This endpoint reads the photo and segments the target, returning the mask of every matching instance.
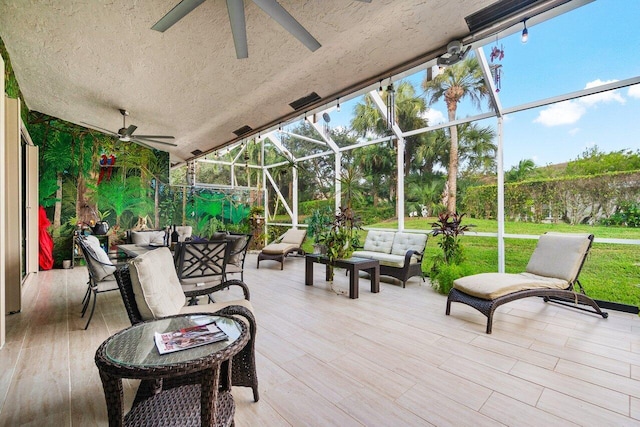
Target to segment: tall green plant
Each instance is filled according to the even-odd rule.
[[[438,244],[442,250],[442,261],[446,264],[460,264],[464,259],[463,250],[460,244],[459,238],[469,229],[470,225],[461,226],[461,222],[465,214],[451,213],[441,213],[438,217],[438,221],[432,223],[433,236],[443,235]]]

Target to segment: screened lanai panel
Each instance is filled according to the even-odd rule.
[[[499,94],[503,107],[512,107],[530,102],[597,86],[606,83],[639,76],[640,60],[634,49],[640,45],[640,33],[637,28],[635,16],[640,16],[640,2],[635,1],[621,2],[617,0],[597,0],[553,19],[528,27],[528,41],[522,44],[520,31],[505,38],[486,45],[483,50],[489,62],[494,47],[504,50],[504,58],[493,63],[501,65],[501,89]]]

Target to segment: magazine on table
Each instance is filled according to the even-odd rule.
[[[215,322],[202,325],[198,325],[180,329],[172,332],[160,333],[155,332],[155,342],[160,354],[164,354],[187,349],[220,341],[226,340],[228,338],[227,334],[218,327]]]

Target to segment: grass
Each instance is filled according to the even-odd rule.
[[[640,307],[640,251],[638,246],[594,243],[580,276],[580,281],[589,296],[595,299],[611,301]],[[540,224],[517,222],[505,223],[505,233],[517,234],[540,235],[547,231],[566,232],[583,232],[592,233],[598,238],[640,239],[640,229],[634,228],[557,224]],[[474,274],[484,272],[494,272],[498,270],[497,238],[466,235],[461,238],[466,257],[466,263]],[[536,244],[535,240],[507,238],[505,242],[505,264],[507,273],[516,273],[524,270]],[[462,223],[477,225],[471,231],[484,232],[497,232],[497,221],[471,219]],[[430,230],[434,218],[406,218],[405,229]],[[428,269],[431,265],[430,261],[440,250],[436,238],[430,237],[425,256],[426,260],[424,268]],[[388,221],[370,225],[371,228],[397,228],[397,221]]]

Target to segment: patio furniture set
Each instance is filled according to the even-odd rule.
[[[259,399],[255,357],[256,323],[247,285],[240,280],[227,280],[224,267],[233,250],[228,240],[178,243],[175,255],[166,247],[146,246],[146,252],[138,253],[126,265],[117,267],[111,264],[97,241],[88,236],[79,241],[88,258],[90,281],[83,305],[83,314],[87,309],[92,293],[119,289],[132,326],[106,340],[97,351],[96,359],[106,396],[110,425],[134,425],[142,419],[153,424],[161,424],[171,418],[171,423],[211,425],[232,425],[235,408],[230,386],[252,387],[255,402]],[[493,316],[497,307],[511,301],[532,296],[543,297],[546,302],[554,302],[607,317],[594,300],[585,295],[578,277],[593,241],[593,235],[548,233],[541,236],[524,273],[484,273],[456,279],[447,300],[445,314],[450,315],[451,302],[461,302],[478,310],[487,317],[486,334],[492,333]],[[313,264],[325,264],[328,278],[330,267],[345,268],[350,276],[349,298],[358,298],[359,271],[369,272],[372,293],[379,292],[379,275],[386,274],[401,280],[404,288],[407,279],[417,274],[414,265],[420,265],[427,239],[426,235],[402,233],[370,232],[362,251],[352,258],[330,262],[326,256],[308,253],[305,258],[305,285],[313,285]],[[193,324],[203,317],[223,324],[229,340],[164,355],[159,355],[151,337],[154,332],[167,332]],[[296,233],[298,242],[279,241],[262,259],[273,259],[283,264],[287,254],[300,250],[305,233]],[[122,378],[136,378],[142,380],[131,411],[123,418]],[[244,299],[216,303],[212,295],[231,286],[241,287]],[[189,300],[204,295],[208,296],[208,304],[188,305]]]
[[[255,359],[255,337],[257,327],[247,285],[240,280],[227,278],[226,267],[231,261],[243,265],[244,253],[237,253],[236,248],[247,248],[250,236],[236,236],[232,239],[211,241],[183,241],[174,246],[174,253],[166,246],[155,246],[151,240],[142,244],[125,245],[124,251],[133,257],[125,264],[114,266],[93,236],[84,236],[78,240],[89,266],[89,284],[83,307],[83,315],[93,298],[92,315],[98,292],[119,289],[132,326],[106,340],[96,352],[96,361],[104,387],[110,425],[232,425],[235,408],[230,386],[251,386],[255,402],[259,399]],[[153,334],[173,331],[186,326],[202,316],[214,318],[229,337],[224,341],[161,355],[154,345]],[[122,378],[142,379],[131,410],[123,416]],[[215,303],[212,293],[238,286],[242,292],[242,299]],[[208,304],[187,305],[200,296],[207,296]]]

